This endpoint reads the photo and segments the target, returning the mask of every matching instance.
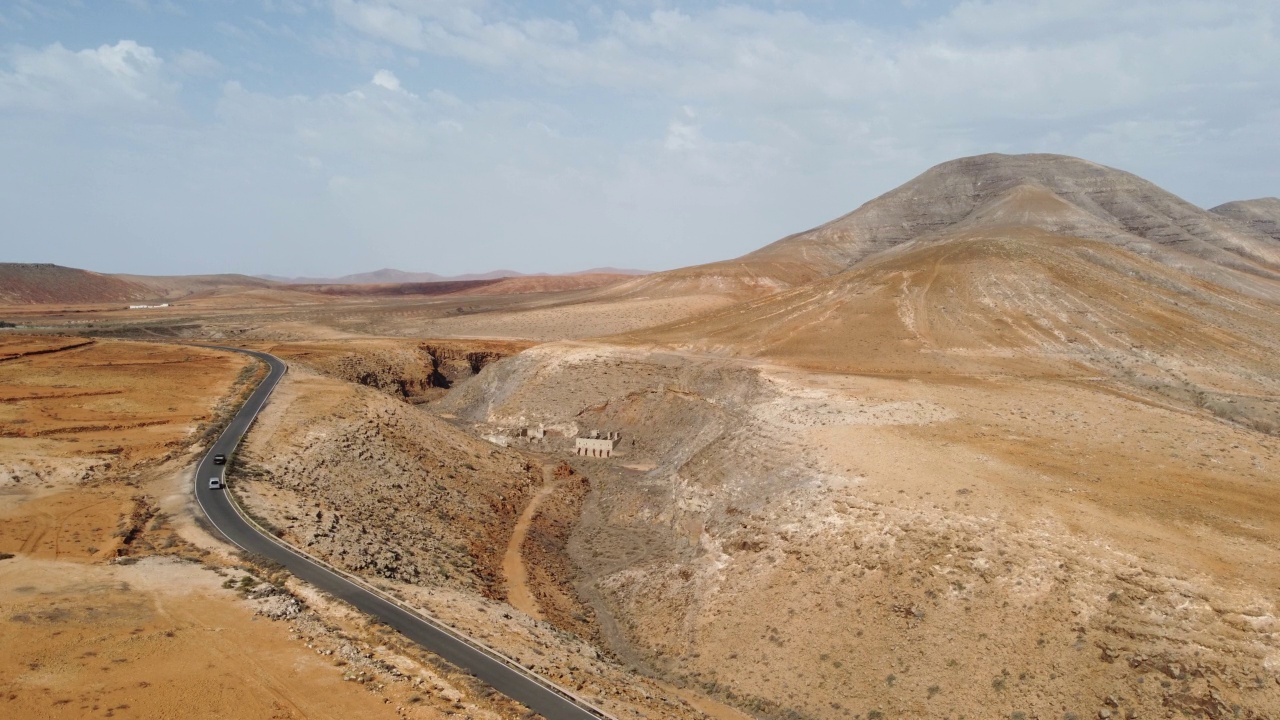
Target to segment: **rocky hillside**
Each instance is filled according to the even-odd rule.
[[[542,481],[541,469],[528,464],[520,454],[465,435],[444,422],[371,389],[321,377],[296,367],[281,385],[236,462],[232,486],[246,497],[250,508],[286,538],[346,570],[420,585],[442,585],[502,598],[501,559],[514,524],[529,495]]]
[[[88,304],[141,301],[156,297],[161,294],[146,285],[109,275],[44,263],[0,263],[0,304]]]

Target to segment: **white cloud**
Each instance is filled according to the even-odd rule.
[[[374,75],[371,82],[375,85],[394,92],[403,92],[400,81],[395,74],[388,70],[384,69],[380,69]]]
[[[350,0],[335,0],[334,8],[337,15],[342,21],[370,36],[412,49],[419,50],[424,49],[422,20],[412,13],[390,5],[361,3]]]
[[[763,10],[742,6],[718,6],[705,11],[657,10],[643,16],[619,12],[595,24],[515,15],[502,4],[460,5],[412,0],[335,0],[336,18],[365,35],[412,51],[451,57],[545,83],[658,93],[674,98],[772,110],[846,103],[852,109],[874,109],[889,102],[905,112],[940,111],[964,118],[1000,117],[1008,114],[1074,116],[1139,105],[1170,95],[1189,84],[1204,84],[1228,74],[1276,83],[1275,67],[1280,66],[1280,43],[1271,31],[1275,4],[1263,1],[1137,0],[1119,7],[1105,0],[1076,3],[1000,0],[962,2],[943,16],[917,29],[889,32],[852,20],[818,20],[793,10]]]
[[[80,112],[112,110],[131,111],[156,109],[172,100],[178,86],[166,77],[164,63],[152,49],[131,40],[122,40],[114,45],[103,45],[95,49],[71,51],[56,43],[39,50],[21,48],[13,52],[12,70],[0,72],[0,107],[53,112]]]

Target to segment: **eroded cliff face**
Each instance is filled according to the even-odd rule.
[[[490,363],[528,347],[529,343],[515,341],[419,340],[387,338],[383,339],[321,342],[290,342],[265,345],[261,347],[289,361],[299,363],[326,376],[360,384],[412,403],[427,402],[441,397],[449,387],[478,373]]]
[[[1269,542],[1280,529],[1273,477],[1280,468],[1280,449],[1271,437],[1223,422],[1063,377],[857,376],[811,373],[757,362],[580,343],[543,346],[501,361],[455,390],[440,406],[491,434],[534,423],[563,429],[565,436],[530,442],[544,452],[568,454],[571,434],[590,429],[622,431],[623,440],[612,460],[572,459],[593,488],[566,550],[580,573],[578,591],[598,612],[600,627],[619,654],[703,687],[765,717],[845,718],[879,711],[886,716],[1006,715],[1146,717],[1178,710],[1210,717],[1268,717],[1280,706],[1280,624],[1272,588],[1280,579],[1280,555]]]

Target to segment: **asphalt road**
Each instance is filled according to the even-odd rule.
[[[228,347],[216,349],[245,353],[266,362],[271,371],[249,397],[199,464],[196,476],[196,497],[209,520],[228,540],[242,549],[262,555],[284,566],[296,577],[348,603],[366,614],[376,617],[408,638],[454,665],[472,674],[498,691],[551,720],[597,720],[601,717],[483,651],[447,633],[431,623],[318,564],[260,533],[239,515],[224,490],[210,490],[209,479],[222,476],[225,467],[213,464],[214,454],[231,456],[286,370],[284,362],[270,354]]]

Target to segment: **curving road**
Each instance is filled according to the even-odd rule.
[[[262,555],[284,566],[296,577],[348,603],[366,614],[374,616],[421,646],[490,685],[496,690],[551,720],[597,720],[610,716],[568,696],[535,675],[501,659],[498,655],[461,635],[404,608],[387,598],[330,569],[280,541],[260,532],[241,516],[224,490],[212,490],[207,486],[210,478],[221,477],[225,467],[212,464],[215,453],[231,456],[286,370],[285,362],[269,354],[237,348],[215,346],[211,349],[239,352],[255,357],[268,365],[269,373],[253,392],[200,462],[196,473],[196,497],[207,518],[228,540],[244,550]]]

